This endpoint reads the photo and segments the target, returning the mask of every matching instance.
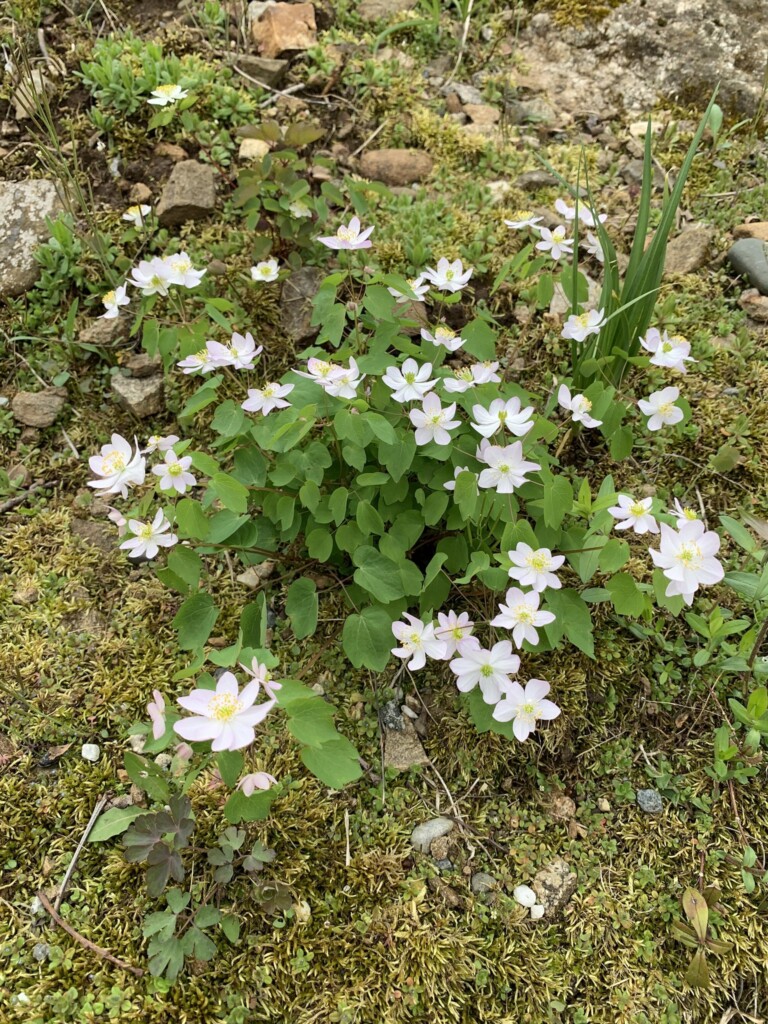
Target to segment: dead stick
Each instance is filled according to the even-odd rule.
[[[76,931],[69,923],[65,921],[53,907],[44,892],[38,891],[37,896],[41,904],[55,922],[74,939],[85,948],[122,969],[130,972],[139,977],[144,976],[144,971],[140,968],[121,960],[89,940]]]
[[[0,507],[0,514],[8,511],[23,503],[30,496],[40,490],[54,486],[54,483],[39,483],[31,486],[21,494],[4,502]]]
[[[80,854],[91,831],[104,806],[108,800],[108,795],[103,795],[98,800],[84,831],[79,843],[69,864],[66,871],[54,903],[54,909],[58,911],[71,876],[73,872]]]

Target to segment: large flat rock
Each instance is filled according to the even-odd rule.
[[[56,218],[65,208],[53,182],[42,179],[19,182],[0,182],[0,298],[20,296],[34,286],[40,274],[40,268],[35,259],[35,250],[51,236],[46,223],[46,218]]]

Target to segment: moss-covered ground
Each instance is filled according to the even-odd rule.
[[[188,686],[171,678],[183,664],[170,623],[179,600],[144,566],[131,566],[117,550],[111,526],[93,512],[86,459],[113,429],[131,437],[138,425],[111,403],[108,376],[125,356],[118,350],[88,351],[76,343],[85,307],[97,305],[104,273],[87,243],[75,240],[69,252],[52,257],[39,287],[1,310],[0,379],[9,391],[59,381],[70,390],[67,413],[47,432],[26,432],[0,407],[0,467],[24,466],[44,487],[1,515],[0,542],[0,1023],[49,1024],[68,1022],[350,1024],[548,1024],[672,1024],[763,1020],[768,1014],[768,921],[760,888],[747,896],[737,864],[747,843],[764,853],[768,824],[764,768],[746,785],[717,785],[712,779],[713,733],[741,682],[693,668],[694,641],[680,621],[662,621],[656,637],[629,633],[606,615],[598,616],[594,662],[570,649],[546,663],[564,713],[536,742],[518,746],[490,733],[478,738],[446,678],[428,676],[414,696],[429,709],[425,747],[432,765],[398,774],[382,770],[377,711],[393,694],[390,675],[353,671],[335,644],[339,610],[329,598],[317,637],[298,644],[278,616],[273,645],[283,672],[321,686],[337,708],[337,726],[356,743],[368,768],[362,780],[339,793],[326,790],[305,770],[291,741],[276,727],[266,729],[252,763],[289,783],[268,820],[248,830],[278,853],[270,875],[289,886],[295,909],[276,917],[255,904],[244,881],[234,888],[233,901],[244,921],[243,938],[208,964],[193,964],[176,984],[119,969],[76,943],[30,906],[38,890],[54,894],[98,799],[131,790],[122,766],[127,734],[156,686],[173,699]],[[664,446],[653,439],[612,472],[621,488],[700,497],[709,515],[768,512],[768,367],[765,332],[747,319],[721,260],[732,225],[766,209],[768,188],[755,178],[756,125],[742,125],[694,168],[684,208],[716,231],[712,260],[698,272],[666,284],[659,301],[669,325],[692,340],[698,364],[691,380],[692,426]],[[481,272],[497,270],[510,243],[501,219],[532,199],[514,188],[496,205],[486,184],[541,167],[514,127],[492,143],[466,136],[421,84],[424,65],[456,45],[420,27],[387,38],[413,56],[413,66],[371,60],[376,35],[347,2],[294,76],[331,75],[342,52],[338,122],[352,118],[355,146],[383,123],[376,145],[419,145],[435,158],[434,176],[416,196],[376,198],[377,256],[391,267],[413,273],[418,248],[475,261]],[[127,864],[115,842],[84,847],[60,912],[88,940],[147,972],[142,920],[156,905],[144,893],[142,867]],[[711,885],[722,891],[712,922],[731,949],[710,959],[712,986],[694,991],[683,981],[691,953],[672,937],[684,889]],[[154,18],[135,5],[116,17],[143,41],[162,34],[166,49],[199,62],[212,84],[218,72],[216,28]],[[531,392],[547,388],[560,354],[545,317],[526,325],[506,317],[505,360]],[[548,923],[528,921],[510,893],[558,855],[568,860],[579,884],[563,915]],[[183,228],[184,245],[198,258],[249,267],[252,240],[227,196],[215,223]],[[203,152],[226,168],[235,164],[234,127],[259,118],[252,92],[232,81],[244,107],[227,120],[217,107],[233,96],[211,98]],[[410,847],[411,828],[440,812],[457,818],[451,872]],[[41,16],[70,12],[69,6],[16,4],[0,27],[8,47],[28,46]],[[73,12],[56,47],[72,72],[94,47],[90,10]],[[664,167],[677,167],[692,132],[691,112],[670,110],[656,154]],[[636,200],[606,163],[595,165],[593,186],[617,224]],[[48,174],[51,150],[30,132],[6,159],[14,176]],[[93,127],[74,83],[60,91],[62,142],[71,130],[83,151]],[[119,217],[125,201],[105,190],[91,209],[92,222],[118,251],[127,243]],[[575,175],[584,139],[575,131],[544,138],[540,148],[567,178]],[[239,609],[250,594],[224,568],[216,586],[227,611],[216,628],[221,641],[233,639]],[[223,829],[220,794],[205,777],[192,791],[204,839]],[[248,308],[278,362],[292,357],[280,337],[274,300],[267,297]],[[128,120],[108,132],[110,152],[142,160],[149,154],[144,133]],[[168,413],[140,429],[170,432],[185,383],[169,387]],[[645,816],[634,801],[637,788],[659,789],[665,812]],[[485,870],[499,881],[492,899],[472,894],[468,880]],[[483,67],[475,24],[461,78]],[[737,450],[738,465],[718,473],[711,460],[726,442]],[[736,606],[733,593],[719,587],[702,602]],[[487,4],[484,17],[499,25],[507,5]],[[102,748],[96,765],[79,756],[87,741]],[[575,801],[575,817],[557,816],[563,794]],[[514,52],[499,61],[499,82],[515,68]],[[21,492],[1,476],[0,504]],[[503,318],[516,298],[501,293],[496,310]],[[189,145],[195,139],[167,128],[165,138]],[[532,201],[550,205],[557,193],[544,188]],[[591,455],[595,477],[609,466]],[[81,311],[67,319],[75,296]]]

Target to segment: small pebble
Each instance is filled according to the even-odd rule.
[[[86,760],[94,763],[98,761],[100,757],[100,747],[96,744],[84,744],[81,750],[81,757]]]
[[[498,884],[495,878],[486,872],[477,872],[472,876],[470,884],[473,893],[479,894],[491,891],[497,888]]]
[[[145,735],[135,734],[128,737],[128,741],[131,748],[135,753],[141,753],[144,749],[146,743],[146,739]]]
[[[597,804],[598,809],[602,812],[609,812],[611,809],[611,804],[606,798],[602,797],[598,799]]]
[[[513,898],[521,905],[528,908],[532,908],[536,903],[537,898],[535,892],[528,886],[523,884],[516,887],[513,891]]]
[[[50,946],[44,942],[40,942],[35,945],[33,949],[33,958],[39,962],[47,960],[50,954]]]
[[[412,847],[422,853],[428,853],[433,840],[452,831],[455,823],[450,819],[443,817],[437,817],[415,827],[412,833],[411,840]]]
[[[154,760],[156,765],[162,769],[160,770],[166,770],[170,768],[173,759],[172,755],[165,753],[159,753]]]
[[[643,789],[637,791],[636,797],[638,805],[643,812],[647,814],[660,814],[663,810],[663,803],[661,795],[654,789]]]
[[[440,871],[449,871],[453,869],[453,864],[451,860],[446,858],[434,861],[436,865]]]
[[[543,905],[539,904],[534,904],[530,909],[530,916],[532,920],[537,920],[541,919],[544,915],[545,909]]]
[[[39,898],[40,897],[35,896],[32,900],[29,905],[29,912],[34,916],[38,916],[44,912],[44,908],[42,903]]]

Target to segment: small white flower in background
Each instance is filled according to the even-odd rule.
[[[239,781],[236,788],[242,791],[246,797],[251,796],[255,790],[267,790],[277,783],[277,779],[271,774],[264,772],[258,772],[245,775]]]
[[[165,258],[165,263],[168,268],[171,283],[191,289],[198,286],[207,271],[195,269],[187,252],[183,251]]]
[[[470,280],[474,268],[468,268],[465,272],[461,258],[451,262],[443,256],[438,262],[436,268],[427,268],[422,275],[436,289],[452,293],[462,290]]]
[[[145,557],[149,559],[155,558],[161,547],[170,547],[177,543],[178,539],[174,534],[168,532],[171,527],[162,510],[158,510],[152,522],[143,522],[131,519],[128,523],[129,528],[133,536],[121,543],[120,548],[129,552],[129,557],[134,558]]]
[[[482,463],[486,463],[486,455],[489,450],[494,447],[489,439],[483,437],[476,449],[475,456],[478,461]]]
[[[262,722],[275,704],[273,699],[255,706],[260,684],[253,680],[240,691],[234,673],[224,672],[217,682],[215,690],[197,688],[189,696],[178,699],[179,706],[192,713],[194,717],[181,719],[174,724],[174,730],[184,739],[193,742],[212,741],[211,749],[215,751],[243,749],[255,741],[255,726]]]
[[[678,499],[674,499],[672,506],[669,510],[669,514],[676,517],[676,525],[678,529],[682,527],[689,522],[698,521],[699,517],[697,513],[689,507],[684,507]]]
[[[423,300],[429,290],[429,284],[425,282],[423,275],[418,275],[416,278],[408,279],[408,283],[411,294],[403,292],[393,287],[388,287],[388,292],[396,299],[398,303],[403,303]]]
[[[638,535],[649,533],[655,534],[659,532],[659,527],[651,511],[652,503],[652,496],[637,501],[628,495],[618,494],[618,505],[607,509],[616,521],[615,530],[621,530],[630,528]]]
[[[409,417],[415,428],[415,438],[417,445],[424,445],[433,441],[439,445],[447,445],[451,443],[450,431],[461,425],[461,421],[451,419],[456,410],[456,403],[443,407],[439,398],[435,393],[428,393],[423,401],[422,409],[412,409],[409,413]]]
[[[417,670],[424,667],[427,657],[443,661],[445,657],[445,644],[435,636],[435,628],[433,623],[426,624],[421,620],[406,612],[404,616],[407,622],[396,621],[392,626],[392,632],[401,646],[392,649],[391,653],[403,659],[408,659],[406,667],[410,670]]]
[[[588,428],[594,428],[600,426],[603,422],[593,418],[590,414],[593,403],[582,394],[572,395],[569,388],[563,384],[558,391],[558,404],[564,409],[570,412],[573,421],[582,424]]]
[[[657,328],[650,328],[644,337],[639,338],[642,347],[652,353],[650,364],[684,373],[688,371],[685,362],[697,362],[690,355],[691,344],[684,338],[676,335],[670,337],[665,330],[661,335]]]
[[[522,884],[515,887],[513,891],[513,897],[518,904],[526,908],[532,908],[536,903],[537,897],[535,892],[527,885]]]
[[[446,325],[441,323],[434,329],[434,334],[425,328],[421,328],[421,338],[437,346],[442,346],[450,352],[456,351],[463,345],[465,340],[458,335]]]
[[[502,690],[511,683],[510,676],[518,672],[521,660],[512,650],[511,641],[499,641],[489,650],[478,646],[465,651],[462,656],[451,661],[449,666],[456,676],[457,687],[462,692],[469,692],[479,684],[485,703],[494,704],[500,699]]]
[[[516,210],[511,220],[504,220],[504,224],[512,230],[517,230],[528,227],[532,228],[541,222],[543,218],[535,215],[533,211],[529,210]]]
[[[151,206],[142,204],[129,207],[122,216],[122,220],[131,223],[138,228],[143,226],[146,218],[151,212]]]
[[[681,395],[677,387],[667,387],[649,395],[647,400],[638,400],[638,405],[642,413],[649,418],[647,426],[650,431],[656,431],[667,425],[673,425],[683,420],[684,416],[683,410],[675,404]]]
[[[599,262],[604,263],[604,252],[602,246],[598,237],[591,232],[587,233],[585,248],[588,254],[596,258]]]
[[[271,672],[266,665],[261,663],[254,657],[252,660],[250,667],[240,663],[240,667],[245,671],[247,675],[260,684],[271,699],[277,699],[275,694],[283,688],[283,684],[273,678]]]
[[[493,718],[501,722],[513,721],[513,733],[518,740],[525,741],[535,729],[538,720],[552,720],[560,714],[560,708],[546,697],[550,690],[550,685],[546,680],[530,679],[524,687],[514,681],[506,687],[504,696],[496,705],[492,714]]]
[[[312,213],[308,205],[301,199],[297,199],[289,204],[288,209],[292,216],[299,219],[311,218]]]
[[[265,415],[276,409],[281,409],[290,407],[291,402],[285,401],[285,397],[295,388],[291,383],[283,385],[276,382],[271,382],[258,389],[248,389],[248,398],[240,405],[244,410],[250,412],[259,412]]]
[[[119,538],[126,533],[127,527],[127,520],[123,514],[117,509],[110,506],[107,517],[117,528]]]
[[[550,549],[544,548],[535,549],[523,542],[519,542],[515,549],[508,552],[512,565],[508,571],[510,577],[517,580],[521,586],[530,587],[537,592],[541,592],[548,588],[559,589],[563,586],[556,574],[565,561],[565,555],[553,555]]]
[[[269,283],[277,280],[279,273],[279,265],[277,260],[273,258],[268,260],[259,262],[254,266],[252,266],[250,271],[252,280],[256,282]]]
[[[307,365],[307,371],[301,371],[295,368],[292,372],[300,376],[313,381],[324,387],[328,381],[335,377],[346,374],[345,367],[314,357],[309,357]]]
[[[361,221],[355,216],[350,221],[348,225],[341,225],[334,236],[318,237],[317,241],[334,250],[357,250],[371,247],[372,243],[368,240],[374,228],[370,227],[361,232]]]
[[[127,295],[127,289],[125,285],[121,285],[113,290],[106,293],[101,299],[106,311],[102,314],[100,318],[107,319],[112,319],[118,317],[120,307],[128,305],[130,301]]]
[[[228,346],[209,339],[206,347],[215,367],[230,367],[237,370],[250,370],[254,368],[254,360],[263,352],[263,346],[257,346],[252,335],[248,332],[244,335],[234,332]]]
[[[188,488],[196,486],[196,477],[188,471],[192,463],[191,456],[178,457],[171,448],[165,452],[164,462],[154,467],[151,472],[159,478],[159,486],[162,491],[174,491],[179,494],[184,494]]]
[[[562,225],[557,227],[552,231],[546,228],[539,228],[541,239],[537,242],[535,248],[543,252],[549,252],[553,260],[557,261],[566,255],[572,255],[573,251],[573,238],[568,238],[566,230]]]
[[[164,107],[188,96],[188,91],[183,89],[179,84],[164,84],[159,86],[151,92],[151,97],[146,101],[150,104]]]
[[[600,330],[605,323],[604,309],[596,310],[592,309],[579,314],[571,314],[568,318],[561,333],[561,337],[578,342],[583,342],[591,335],[598,335]]]
[[[498,374],[499,363],[488,361],[481,363],[475,363],[470,366],[454,370],[454,377],[443,378],[443,387],[450,393],[463,393],[475,386],[491,382],[500,382],[501,379]]]
[[[181,360],[177,364],[184,374],[191,374],[199,371],[204,374],[209,372],[216,368],[217,364],[206,346],[197,352],[190,355]]]
[[[539,639],[537,628],[554,622],[556,617],[553,613],[539,609],[540,595],[536,590],[526,593],[518,588],[509,588],[506,594],[506,604],[500,603],[498,615],[491,621],[491,625],[512,630],[512,638],[516,647],[520,648],[525,641],[535,646]]]
[[[137,266],[132,269],[128,282],[141,291],[143,295],[148,296],[155,294],[167,296],[169,291],[169,287],[177,281],[173,280],[177,276],[167,262],[159,257],[154,257],[148,261],[141,260]]]
[[[143,449],[142,454],[151,454],[156,451],[165,452],[172,448],[179,440],[178,435],[159,436],[161,435],[152,435],[148,438],[147,447]]]
[[[478,479],[478,486],[482,488],[495,488],[498,494],[514,493],[515,488],[520,487],[527,483],[526,474],[541,469],[541,465],[537,463],[528,461],[523,458],[522,442],[518,441],[504,447],[490,445],[484,452],[484,460],[488,468],[482,470]]]
[[[469,471],[469,468],[465,466],[459,466],[454,469],[454,475],[452,479],[444,483],[444,488],[449,491],[454,491],[456,486],[456,481],[461,472]]]
[[[96,763],[100,757],[100,747],[96,744],[84,744],[81,749],[81,757],[89,762]]]
[[[146,467],[146,462],[136,445],[135,454],[129,442],[119,434],[112,434],[110,444],[102,445],[100,455],[90,456],[89,463],[91,470],[101,479],[88,482],[88,486],[97,489],[103,489],[105,494],[121,494],[123,498],[127,497],[128,487],[144,483]]]
[[[333,397],[351,399],[356,398],[358,388],[365,378],[365,374],[361,375],[355,358],[351,357],[349,368],[339,367],[340,372],[331,374],[323,383],[324,390]]]
[[[649,549],[654,564],[661,569],[669,581],[665,596],[681,596],[686,604],[690,605],[698,586],[709,586],[723,579],[724,569],[715,556],[720,549],[720,538],[716,532],[706,530],[704,523],[699,520],[687,521],[678,531],[665,524],[661,524],[660,550]]]
[[[576,216],[576,206],[570,207],[562,198],[558,198],[555,202],[555,209],[563,218],[568,223],[572,222]],[[587,205],[580,203],[578,209],[578,217],[580,222],[588,227],[596,227],[596,219],[593,212]],[[607,219],[607,214],[600,214],[597,219],[600,223],[604,223]]]
[[[466,611],[458,615],[452,610],[447,613],[439,612],[437,616],[438,620],[438,625],[435,630],[435,636],[445,644],[445,651],[443,657],[447,660],[457,653],[461,656],[467,651],[479,647],[479,641],[472,634],[474,624]]]
[[[506,429],[518,437],[523,437],[534,425],[531,417],[533,413],[533,407],[521,408],[520,398],[514,397],[505,401],[501,399],[494,399],[488,409],[478,404],[473,406],[472,413],[474,419],[471,423],[472,428],[484,437],[489,438],[500,430]]]
[[[147,712],[152,723],[152,733],[155,740],[160,739],[164,734],[166,730],[165,711],[165,701],[163,696],[157,689],[153,689],[153,700],[147,704]]]
[[[388,367],[381,379],[385,385],[393,390],[392,399],[400,402],[421,401],[425,396],[437,383],[437,379],[429,379],[432,369],[432,363],[426,363],[421,366],[414,359],[410,358],[404,361],[401,368],[394,366]]]

